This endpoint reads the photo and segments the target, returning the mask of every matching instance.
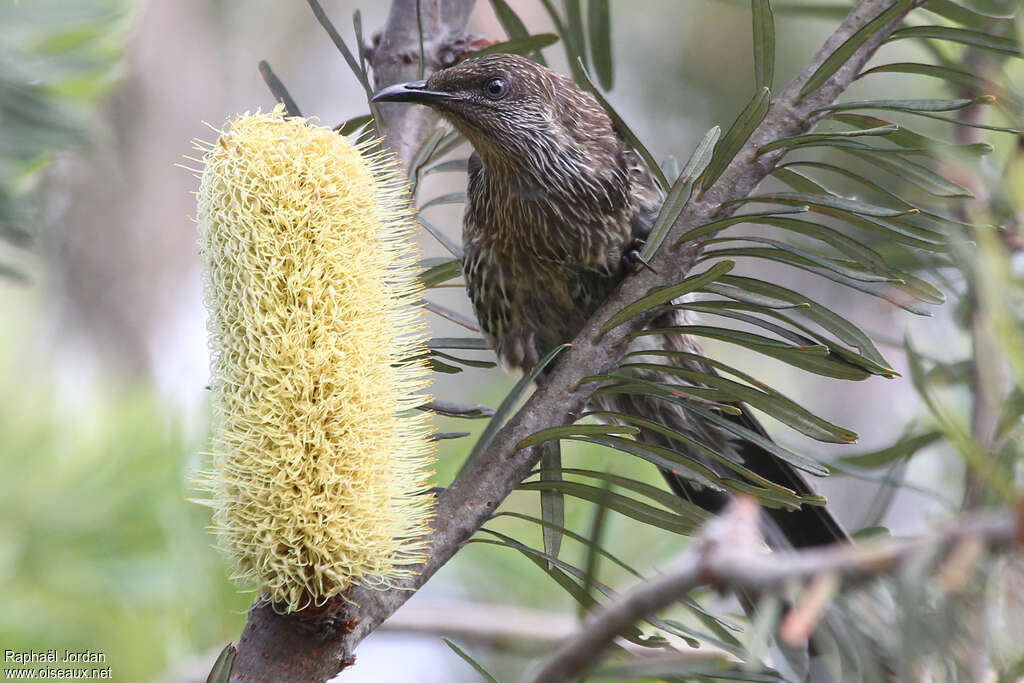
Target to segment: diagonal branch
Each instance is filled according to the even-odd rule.
[[[993,550],[1019,547],[1024,541],[1024,507],[1016,514],[1009,510],[968,519],[933,536],[907,539],[894,539],[858,546],[845,543],[831,546],[768,554],[761,552],[758,542],[757,505],[750,499],[738,499],[719,518],[708,523],[693,546],[676,564],[675,568],[592,613],[580,630],[565,642],[541,668],[526,680],[530,683],[554,683],[573,679],[585,671],[623,630],[700,587],[711,587],[761,593],[777,589],[789,582],[832,573],[851,585],[900,569],[924,556],[933,556],[938,560],[976,541]]]
[[[239,644],[232,681],[272,681],[293,679],[299,671],[303,680],[324,681],[351,663],[357,644],[383,622],[461,548],[536,465],[540,457],[540,449],[516,449],[519,442],[540,429],[573,421],[582,412],[593,387],[578,384],[582,377],[610,372],[622,360],[629,334],[643,324],[642,318],[620,326],[600,337],[599,330],[612,314],[655,287],[676,282],[695,265],[697,249],[685,246],[676,250],[662,249],[655,260],[655,272],[644,270],[628,278],[595,314],[554,367],[548,379],[439,498],[430,555],[419,574],[400,587],[384,591],[355,588],[346,595],[349,601],[330,614],[330,624],[342,631],[326,639],[323,624],[311,629],[308,616],[281,617],[265,606],[254,606]],[[773,101],[766,116],[712,187],[689,203],[675,221],[666,245],[689,229],[730,213],[722,204],[748,195],[773,169],[783,151],[755,155],[755,151],[767,143],[806,132],[815,123],[814,112],[834,101],[849,85],[880,44],[888,37],[910,7],[906,0],[898,0],[906,8],[851,53],[843,64],[818,88],[801,97],[799,91],[829,55],[882,12],[897,3],[892,0],[861,0],[799,75]],[[418,77],[416,58],[406,62],[403,53],[419,55],[414,0],[395,0],[386,30],[373,58],[377,86]],[[428,135],[435,121],[424,107],[407,107],[404,113],[383,112],[392,147],[408,164],[418,145]],[[464,22],[471,0],[421,0],[424,25],[433,35],[448,36],[462,27],[442,22],[444,7],[466,10],[449,12]],[[440,43],[436,39],[430,42],[436,52]]]

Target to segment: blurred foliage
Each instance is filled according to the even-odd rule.
[[[0,23],[4,28],[4,41],[0,48],[0,150],[0,239],[23,245],[31,238],[37,211],[30,193],[37,178],[56,152],[88,142],[92,112],[116,83],[124,51],[133,3],[129,0],[82,0],[71,3],[54,0],[4,0],[0,5]]]
[[[142,389],[109,399],[91,397],[88,405],[73,409],[58,402],[53,387],[37,385],[27,387],[10,380],[17,375],[5,372],[7,379],[0,388],[0,433],[4,434],[0,488],[0,582],[4,587],[4,607],[0,612],[0,638],[7,648],[44,650],[56,647],[104,652],[117,680],[144,681],[238,635],[250,597],[232,586],[206,532],[208,511],[188,503],[187,464],[195,445],[183,442],[181,425],[152,393]]]

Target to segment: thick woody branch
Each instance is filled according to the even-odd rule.
[[[929,537],[898,539],[855,546],[846,543],[788,552],[764,553],[755,541],[758,531],[756,504],[750,498],[734,501],[721,517],[708,523],[698,541],[672,570],[594,612],[583,626],[537,671],[525,680],[529,683],[552,683],[573,679],[590,667],[620,633],[630,626],[701,587],[728,589],[757,594],[778,590],[793,580],[804,580],[823,575],[834,575],[849,585],[899,570],[927,555],[943,565],[942,559],[978,541],[991,550],[1018,548],[1024,541],[1023,512],[1009,510],[971,518]]]
[[[621,361],[629,333],[644,323],[639,319],[599,336],[600,327],[611,315],[655,287],[676,282],[694,266],[697,252],[687,247],[674,250],[664,247],[656,257],[653,271],[642,271],[627,279],[591,319],[524,407],[499,431],[491,443],[439,497],[430,555],[418,574],[402,587],[381,592],[357,588],[346,596],[351,602],[337,606],[330,621],[340,632],[325,639],[325,629],[302,628],[301,616],[279,617],[266,607],[254,606],[239,645],[232,681],[326,680],[352,662],[356,645],[394,612],[465,544],[540,460],[538,449],[517,449],[517,443],[542,428],[574,421],[582,411],[594,387],[577,384],[582,377],[610,372]],[[772,170],[782,153],[754,154],[765,143],[807,132],[814,122],[814,112],[836,100],[902,17],[877,30],[821,87],[801,98],[800,89],[823,61],[843,43],[892,4],[894,0],[861,0],[804,69],[773,101],[767,115],[712,188],[690,201],[672,227],[666,246],[685,231],[728,213],[722,204],[748,195]],[[415,0],[395,0],[388,25],[373,57],[377,86],[417,78],[419,45]],[[407,164],[436,121],[426,107],[384,110],[384,129],[393,148]],[[459,30],[472,4],[470,0],[421,0],[421,16],[434,53]]]
[[[418,0],[393,0],[386,27],[374,48],[371,59],[374,84],[377,89],[393,83],[417,80],[421,73],[428,74],[441,67],[453,45],[465,39],[465,27],[476,0]],[[438,116],[431,108],[397,103],[379,103],[387,142],[407,170],[421,144],[428,138],[438,122]],[[420,70],[420,28],[422,24],[424,69]]]

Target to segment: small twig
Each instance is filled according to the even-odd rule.
[[[777,590],[791,581],[825,575],[844,581],[847,585],[856,584],[899,569],[921,557],[923,552],[938,550],[948,553],[966,539],[977,539],[991,549],[1017,548],[1022,542],[1019,513],[1011,510],[970,518],[932,536],[906,539],[894,539],[858,546],[841,544],[789,552],[762,553],[758,544],[756,504],[750,499],[736,499],[721,517],[708,523],[696,544],[683,557],[674,569],[595,611],[587,621],[536,673],[525,679],[529,683],[554,683],[571,679],[585,671],[624,629],[703,586],[762,594]]]

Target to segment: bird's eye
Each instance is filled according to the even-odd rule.
[[[489,98],[493,100],[498,100],[502,98],[507,94],[509,89],[506,81],[501,78],[495,78],[488,81],[484,88],[484,94]]]

